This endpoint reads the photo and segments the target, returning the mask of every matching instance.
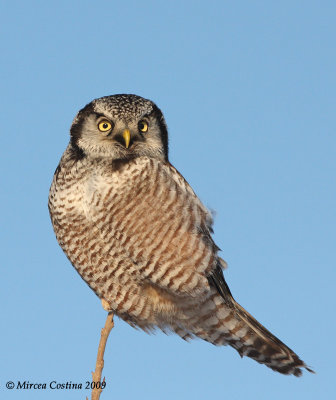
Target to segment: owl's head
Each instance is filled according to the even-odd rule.
[[[141,156],[145,156],[168,160],[168,137],[166,124],[162,112],[153,102],[136,95],[128,94],[119,94],[95,99],[79,111],[73,122],[70,130],[71,138],[70,142],[74,152],[78,157],[109,158],[113,160],[126,160]]]

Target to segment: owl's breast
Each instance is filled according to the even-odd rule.
[[[55,173],[49,194],[49,200],[48,204],[53,227],[58,241],[64,251],[68,254],[70,244],[79,238],[84,228],[88,228],[87,212],[85,207],[86,203],[86,192],[87,182],[90,177],[90,174],[83,174],[83,171],[78,171],[78,167],[70,165],[62,165],[62,162]]]

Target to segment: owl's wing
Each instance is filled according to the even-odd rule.
[[[184,178],[169,164],[145,157],[141,157],[127,163],[115,164],[113,174],[102,175],[93,187],[99,185],[99,190],[94,192],[94,196],[88,205],[92,222],[100,231],[106,243],[117,240],[127,258],[131,260],[136,267],[136,272],[139,279],[148,282],[175,294],[196,296],[209,291],[210,287],[208,278],[219,264],[224,266],[217,254],[218,248],[210,237],[212,216],[202,204]]]

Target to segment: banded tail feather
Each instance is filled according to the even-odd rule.
[[[224,299],[225,305],[231,309],[230,318],[236,321],[235,326],[224,336],[228,337],[227,343],[237,350],[241,357],[246,356],[251,358],[260,363],[265,365],[273,370],[286,375],[293,375],[298,377],[302,375],[302,368],[305,368],[308,372],[315,373],[299,357],[296,353],[292,350],[269,331],[241,306],[235,301],[225,280],[221,268],[218,266],[212,275],[208,278],[211,285],[215,287],[220,295]],[[234,337],[238,329],[242,332],[245,328],[246,333],[239,340],[229,340],[230,333]]]

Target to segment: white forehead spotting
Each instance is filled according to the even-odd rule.
[[[146,114],[149,114],[153,109],[153,103],[150,101],[134,95],[118,95],[116,96],[109,96],[94,100],[93,105],[94,111],[98,113],[111,116],[112,118],[125,119],[125,120],[132,119],[137,119],[141,117]]]

